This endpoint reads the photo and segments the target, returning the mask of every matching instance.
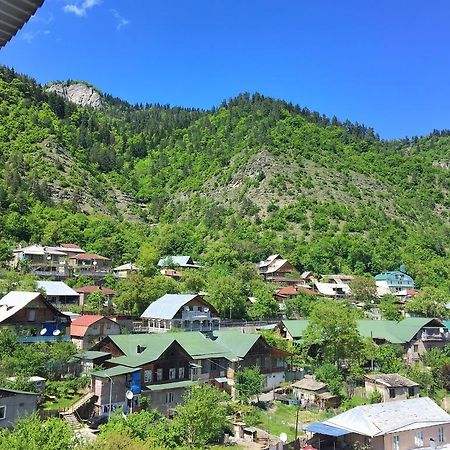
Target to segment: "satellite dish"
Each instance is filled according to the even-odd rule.
[[[209,308],[207,307],[205,307],[204,310],[205,313],[209,312]]]
[[[279,437],[281,441],[283,444],[286,443],[288,438],[286,433],[282,432]]]
[[[47,333],[47,329],[46,328],[43,328],[42,330],[41,328],[40,335],[43,336]]]
[[[61,330],[57,329],[55,329],[52,334],[54,335],[52,336],[59,336],[61,332]]]
[[[134,396],[133,392],[131,390],[127,390],[125,396],[126,394],[126,398],[129,400],[132,400]]]

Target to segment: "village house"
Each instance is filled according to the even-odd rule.
[[[85,275],[97,278],[101,277],[100,278],[112,273],[112,265],[110,259],[93,253],[84,253],[75,254],[69,257],[69,264],[75,276],[81,275]]]
[[[75,366],[75,374],[78,376],[83,373],[87,373],[89,374],[96,368],[100,369],[103,365],[105,361],[111,358],[111,354],[103,352],[87,350],[84,350],[76,354],[72,357],[77,363]]]
[[[130,262],[116,267],[112,269],[113,274],[118,278],[122,279],[126,278],[132,274],[132,273],[136,273],[142,270],[142,268]]]
[[[384,402],[399,400],[404,400],[410,398],[415,398],[419,396],[419,384],[403,376],[396,374],[366,374],[364,378],[366,394],[369,396],[374,392],[379,392],[381,395],[383,403]]]
[[[320,422],[315,422],[303,427],[309,434],[308,444],[312,445],[316,448],[355,448],[355,446],[378,450],[407,450],[415,448],[442,448],[450,443],[450,415],[448,414],[429,398],[423,397],[384,403],[380,403],[358,406],[334,417]]]
[[[375,281],[377,289],[377,295],[381,297],[387,294],[395,294],[401,291],[405,291],[414,289],[414,282],[411,276],[407,274],[404,266],[401,266],[399,271],[389,271],[381,273],[375,276]]]
[[[300,294],[311,295],[316,295],[316,294],[311,287],[304,285],[294,285],[292,286],[286,286],[282,288],[275,290],[274,297],[278,302],[285,302],[286,300],[294,298]]]
[[[121,333],[120,326],[114,321],[106,317],[99,315],[83,315],[72,320],[70,327],[70,333],[71,339],[78,349],[84,350],[88,350],[105,337],[109,335],[117,335]]]
[[[147,397],[150,405],[165,413],[181,401],[184,391],[197,380],[209,382],[234,394],[234,384],[235,372],[246,367],[259,367],[264,376],[266,389],[270,389],[285,381],[286,358],[291,355],[283,350],[270,346],[261,335],[254,333],[243,333],[235,331],[216,331],[206,335],[199,332],[169,333],[109,336],[94,347],[95,350],[111,354],[112,358],[104,362],[105,368],[120,371],[120,377],[132,372],[139,371],[141,383],[141,394]],[[122,367],[123,373],[118,367]]]
[[[13,428],[18,419],[29,416],[37,410],[37,405],[38,393],[33,393],[3,388],[0,388],[0,428]]]
[[[11,263],[12,267],[17,269],[22,272],[29,272],[41,276],[50,276],[58,278],[64,278],[72,276],[72,271],[69,265],[68,257],[85,252],[81,248],[74,244],[62,244],[59,246],[43,246],[35,244],[30,246],[16,248],[13,252],[13,259]]]
[[[358,320],[357,325],[360,335],[364,338],[372,339],[377,344],[389,343],[394,344],[401,344],[404,349],[404,362],[410,365],[419,360],[421,354],[433,348],[443,349],[446,344],[450,343],[450,337],[449,330],[443,322],[437,319],[427,318],[410,318],[403,319],[399,322],[386,320]],[[299,343],[308,324],[308,320],[282,320],[276,327],[282,337],[295,342]]]
[[[160,274],[167,277],[177,280],[177,281],[181,279],[182,277],[182,273],[174,269],[165,268],[160,270]]]
[[[137,323],[135,331],[158,332],[165,332],[175,328],[176,329],[191,331],[209,331],[220,328],[220,319],[217,312],[213,306],[204,300],[202,296],[198,295],[182,294],[167,294],[152,303],[148,307],[141,315],[142,323]]]
[[[177,255],[175,256],[168,256],[159,260],[157,264],[158,267],[169,268],[174,268],[178,267],[185,268],[192,268],[197,269],[203,267],[197,263],[193,260],[191,256],[181,256]]]
[[[339,400],[337,396],[329,392],[326,384],[317,380],[313,375],[305,375],[301,380],[297,381],[291,386],[295,396],[300,403],[302,405],[306,407],[313,404],[318,406],[322,409],[326,409],[338,406]]]
[[[36,286],[37,290],[42,291],[47,300],[53,304],[57,306],[68,305],[79,305],[79,294],[62,281],[37,281]]]
[[[36,342],[38,341],[47,342],[64,339],[70,323],[70,318],[62,313],[54,306],[39,292],[11,291],[0,300],[0,328],[8,328],[13,330],[18,334],[20,342]]]
[[[261,276],[263,276],[264,280],[268,282],[284,282],[290,284],[296,284],[301,281],[299,278],[299,273],[295,267],[290,262],[276,253],[275,255],[271,255],[265,260],[258,263],[258,271]]]
[[[100,291],[105,296],[107,300],[106,305],[108,307],[112,305],[112,298],[116,295],[116,291],[109,288],[100,286],[92,285],[84,286],[74,289],[79,296],[79,305],[84,306],[87,302],[90,294]]]
[[[333,298],[343,298],[349,296],[351,293],[351,289],[349,285],[343,282],[329,282],[327,283],[323,282],[315,281],[313,285],[313,290],[318,294],[326,297]]]
[[[36,393],[43,394],[45,390],[45,387],[47,379],[43,377],[37,376],[31,376],[27,378],[28,383],[33,384],[33,391]],[[17,381],[17,377],[13,376],[12,377],[8,377],[6,378],[8,381],[15,382]]]

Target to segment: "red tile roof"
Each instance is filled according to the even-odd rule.
[[[302,293],[314,295],[315,293],[309,288],[301,286],[288,286],[283,288],[282,288],[278,291],[276,295],[283,296],[289,296],[296,295],[300,293]]]
[[[87,285],[89,286],[85,286],[78,288],[74,290],[78,293],[87,293],[89,294],[95,292],[100,291],[106,295],[115,295],[116,291],[106,287],[102,287],[94,285]]]
[[[77,254],[70,257],[70,259],[85,260],[109,260],[109,258],[95,254],[91,253],[79,253],[81,254]]]
[[[70,328],[70,332],[71,336],[76,336],[83,337],[86,333],[89,327],[100,320],[104,318],[104,316],[98,315],[82,315],[72,321]]]

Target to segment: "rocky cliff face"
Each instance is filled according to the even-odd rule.
[[[83,106],[88,106],[97,109],[102,109],[102,99],[99,93],[94,89],[82,83],[65,84],[61,83],[54,83],[45,90],[48,92],[53,92],[74,103]]]

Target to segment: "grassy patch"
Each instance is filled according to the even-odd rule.
[[[58,398],[54,399],[50,399],[44,402],[41,409],[48,410],[56,410],[61,411],[67,409],[79,400],[84,394],[75,394],[67,397]]]
[[[289,441],[295,439],[295,432],[297,407],[293,405],[288,405],[276,402],[271,408],[265,411],[261,409],[260,422],[257,426],[269,432],[271,435],[278,436],[284,431],[287,435]],[[299,410],[299,426],[298,424],[299,436],[302,432],[301,431],[303,425],[330,417],[329,416],[328,412],[315,410],[310,411],[306,410]]]

